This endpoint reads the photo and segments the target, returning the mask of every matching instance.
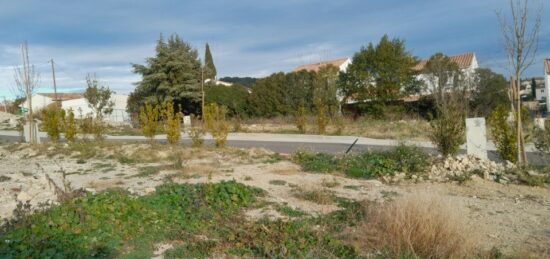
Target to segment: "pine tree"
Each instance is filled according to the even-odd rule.
[[[214,80],[216,78],[217,72],[214,63],[212,55],[210,49],[208,42],[206,45],[205,52],[205,69],[204,73],[205,79],[210,79]]]
[[[201,92],[200,84],[201,74],[201,65],[198,56],[198,51],[192,47],[189,43],[184,42],[178,35],[172,35],[166,42],[161,35],[156,47],[156,56],[147,58],[147,65],[133,64],[134,72],[142,75],[142,79],[130,96],[128,102],[128,111],[135,114],[139,113],[139,108],[147,103],[154,105],[160,105],[167,101],[173,102],[175,107],[182,107],[186,112],[195,113],[200,110]]]

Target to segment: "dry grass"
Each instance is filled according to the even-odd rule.
[[[293,194],[294,197],[319,204],[327,205],[329,204],[333,204],[335,200],[335,196],[333,192],[329,190],[325,189],[313,189],[309,190],[298,188],[296,188],[292,190]]]
[[[467,229],[465,220],[458,211],[447,202],[429,197],[423,194],[417,194],[406,197],[398,198],[397,200],[379,205],[367,206],[365,221],[355,231],[355,242],[363,249],[380,251],[393,258],[419,258],[465,258],[473,256],[475,235]]]
[[[422,119],[410,117],[398,118],[378,119],[363,117],[356,120],[349,118],[345,118],[343,122],[345,126],[338,134],[338,125],[332,123],[328,125],[327,130],[328,135],[351,135],[382,139],[401,139],[424,140],[428,140],[428,134],[430,127],[428,121]],[[241,131],[255,133],[281,133],[300,134],[291,117],[278,117],[270,119],[249,119],[242,124]],[[306,134],[316,134],[315,118],[308,116],[306,127]]]

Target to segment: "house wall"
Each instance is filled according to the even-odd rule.
[[[52,98],[37,94],[36,94],[31,97],[32,99],[32,104],[33,112],[38,111],[53,103],[53,99]],[[21,107],[28,108],[28,101],[25,101],[21,106]]]
[[[547,110],[550,114],[550,74],[546,74],[545,79],[545,92],[546,100]]]
[[[114,104],[112,113],[104,117],[105,120],[109,122],[115,122],[120,123],[129,121],[130,117],[126,111],[128,96],[124,95],[118,95],[114,94],[116,95],[112,95],[111,100]],[[89,115],[95,116],[94,112],[89,106],[87,101],[84,97],[79,99],[75,99],[62,102],[62,108],[66,110],[72,109],[78,119],[79,118]]]
[[[546,93],[546,89],[544,88],[538,88],[535,90],[535,94],[536,94],[535,98],[537,101],[541,101],[546,100],[547,97],[545,93]]]
[[[425,88],[421,91],[422,96],[423,95],[431,94],[433,89],[434,89],[434,85],[431,81],[429,76],[425,74],[420,74],[416,76],[417,81],[418,80],[422,80],[425,84]],[[479,65],[476,57],[474,56],[470,67],[461,70],[461,72],[466,76],[467,80],[471,80],[475,74],[475,72],[479,67]],[[448,85],[452,84],[452,81],[448,81]]]

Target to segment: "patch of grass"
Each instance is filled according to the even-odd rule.
[[[283,180],[271,180],[270,179],[269,184],[274,185],[286,185],[287,182]]]
[[[357,185],[346,185],[342,188],[349,189],[357,191],[361,189],[361,186]]]
[[[136,160],[135,159],[130,157],[123,154],[117,154],[113,156],[119,163],[124,164],[135,164],[136,162]]]
[[[314,154],[305,152],[299,152],[294,155],[294,159],[305,171],[322,172],[331,172],[339,170],[343,172],[350,177],[370,179],[388,175],[392,175],[396,172],[404,172],[408,174],[416,174],[421,173],[426,170],[430,163],[430,156],[421,149],[417,147],[401,145],[389,151],[369,151],[361,154],[338,157],[330,154],[318,153]]]
[[[246,181],[250,181],[254,179],[250,176],[248,176],[244,177],[245,182]]]
[[[85,164],[86,162],[86,160],[81,158],[77,159],[76,163],[79,164]]]
[[[324,187],[329,188],[333,188],[341,185],[340,184],[334,177],[332,180],[333,181],[328,181],[325,179],[323,179],[321,185]]]
[[[135,177],[147,177],[149,176],[158,174],[164,167],[165,166],[147,166],[139,168],[138,174],[135,175]]]
[[[219,239],[224,233],[224,221],[241,223],[236,220],[230,220],[238,215],[242,208],[252,205],[261,191],[232,181],[215,184],[185,185],[168,184],[158,187],[155,193],[146,196],[136,197],[123,190],[115,189],[96,195],[89,194],[26,217],[15,224],[2,227],[0,234],[0,258],[108,258],[119,257],[126,258],[145,257],[150,258],[153,254],[153,245],[164,240],[180,240],[188,251],[180,254],[194,257],[209,256],[211,245],[193,242],[192,237],[207,234]],[[178,251],[168,252],[177,255]]]
[[[284,158],[278,153],[273,153],[275,154],[270,154],[263,162],[263,163],[267,163],[271,164],[279,162],[284,160]]]
[[[338,169],[338,161],[333,155],[324,153],[310,153],[302,151],[298,151],[300,152],[295,153],[293,157],[294,161],[301,165],[302,169],[309,172],[320,172],[325,173],[332,172]]]
[[[163,254],[164,258],[170,259],[171,258],[208,258],[212,253],[218,244],[216,241],[211,241],[208,240],[204,241],[199,241],[192,243],[187,243],[183,245],[178,246],[168,250]]]
[[[324,189],[318,190],[306,190],[299,188],[297,188],[293,190],[293,195],[297,198],[319,204],[331,204],[335,202],[336,197],[332,191]]]
[[[287,206],[277,206],[276,209],[280,213],[289,217],[300,217],[308,214],[306,214],[306,213],[301,210],[297,209]]]

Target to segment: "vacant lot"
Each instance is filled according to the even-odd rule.
[[[322,173],[306,172],[289,155],[277,154],[261,149],[218,149],[159,146],[153,147],[142,144],[103,144],[82,143],[70,145],[30,147],[26,145],[4,145],[0,151],[0,217],[13,219],[4,225],[0,255],[19,257],[73,256],[145,258],[155,256],[172,258],[236,256],[241,257],[393,257],[400,256],[439,257],[480,257],[497,256],[501,253],[518,258],[529,256],[542,257],[548,255],[550,243],[550,190],[547,185],[536,187],[487,181],[479,177],[441,181],[406,179],[396,181],[379,178],[355,178],[337,168]],[[419,228],[394,227],[407,221]],[[34,209],[42,210],[31,215],[27,212]]]

